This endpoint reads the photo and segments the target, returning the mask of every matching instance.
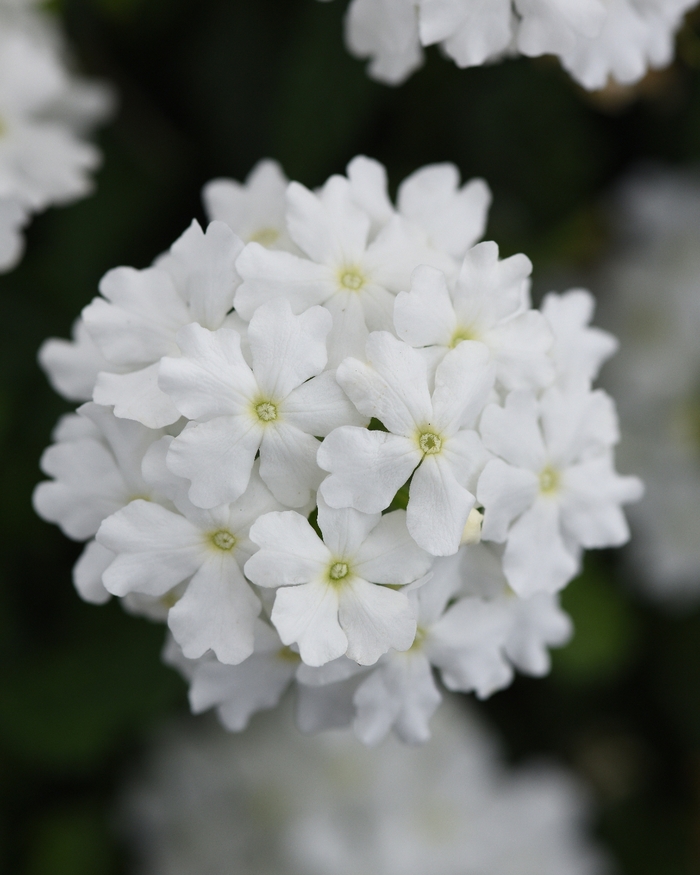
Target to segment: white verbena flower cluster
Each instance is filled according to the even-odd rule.
[[[687,11],[696,5],[696,0],[351,0],[346,17],[346,41],[350,51],[358,57],[369,59],[368,73],[375,79],[393,85],[400,84],[423,63],[423,47],[435,44],[460,67],[477,66],[517,54],[529,56],[556,55],[573,78],[589,90],[601,89],[611,78],[622,84],[631,84],[641,79],[648,69],[666,66],[673,59],[675,35]]]
[[[21,259],[24,245],[22,231],[32,214],[53,205],[65,204],[86,195],[92,188],[90,173],[99,165],[99,151],[84,139],[86,133],[110,112],[114,103],[111,91],[104,85],[88,81],[71,73],[63,36],[54,17],[30,0],[0,0],[0,272],[9,271]]]
[[[618,438],[613,401],[590,384],[616,342],[590,325],[593,299],[583,290],[548,296],[539,312],[529,302],[530,261],[521,254],[500,261],[495,242],[475,243],[484,232],[490,192],[480,179],[461,186],[454,165],[426,166],[401,183],[395,207],[388,197],[384,167],[361,156],[316,192],[286,181],[274,162],[260,163],[246,184],[215,180],[204,190],[211,221],[205,232],[196,222],[147,270],[119,267],[102,278],[100,296],[84,309],[72,341],[49,340],[39,357],[57,391],[86,404],[62,420],[41,465],[51,478],[35,491],[36,511],[87,545],[74,571],[81,596],[96,603],[120,595],[130,609],[166,619],[173,637],[167,656],[189,678],[194,711],[215,707],[228,728],[241,729],[256,710],[274,706],[289,683],[298,686],[300,725],[308,730],[352,722],[360,739],[374,744],[393,727],[406,741],[423,741],[440,698],[435,672],[447,688],[487,696],[510,683],[515,669],[539,676],[549,670],[548,647],[566,642],[571,626],[555,595],[579,571],[582,549],[622,544],[629,537],[621,505],[640,496],[640,482],[614,473],[613,448]]]
[[[605,292],[603,320],[621,334],[624,350],[606,370],[606,382],[619,398],[626,462],[644,475],[648,492],[630,517],[636,535],[627,554],[635,577],[657,600],[674,605],[697,603],[700,598],[700,349],[697,339],[700,323],[700,178],[697,173],[645,168],[636,172],[624,183],[614,203],[613,214],[617,246],[598,278]]]
[[[173,725],[155,740],[142,771],[124,791],[120,808],[121,832],[133,854],[139,875],[227,875],[233,871],[254,875],[357,875],[364,872],[379,875],[453,875],[458,872],[482,875],[601,875],[610,871],[607,860],[593,842],[587,826],[589,811],[586,796],[573,777],[560,767],[544,764],[506,768],[501,762],[492,735],[453,702],[436,718],[432,742],[419,750],[409,750],[391,739],[377,751],[360,750],[349,732],[337,732],[312,740],[288,731],[290,720],[257,720],[247,733],[232,739],[211,726]]]

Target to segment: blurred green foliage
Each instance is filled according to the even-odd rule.
[[[116,84],[122,104],[118,117],[100,138],[105,160],[93,198],[37,218],[28,234],[28,254],[18,270],[0,279],[0,465],[2,489],[0,529],[0,870],[17,875],[103,875],[129,871],[109,822],[119,784],[153,723],[185,705],[184,685],[158,661],[163,628],[128,616],[115,604],[100,608],[83,605],[72,589],[70,571],[79,549],[33,515],[29,496],[40,475],[37,461],[58,415],[69,408],[50,391],[35,362],[36,349],[45,336],[65,336],[106,270],[118,264],[146,265],[196,217],[203,218],[198,193],[206,179],[226,175],[242,179],[261,156],[276,157],[293,178],[315,186],[361,151],[385,162],[393,186],[422,163],[453,160],[466,177],[484,175],[495,193],[489,232],[505,252],[526,251],[534,260],[536,281],[557,271],[585,269],[606,247],[606,229],[599,198],[626,170],[640,160],[686,162],[700,159],[700,39],[691,26],[681,37],[681,61],[638,97],[616,105],[583,94],[553,62],[518,60],[461,72],[430,49],[425,68],[398,91],[371,82],[342,46],[342,1],[286,0],[63,0],[51,4],[62,14],[83,68]],[[600,832],[627,875],[689,875],[700,869],[700,615],[671,618],[636,600],[614,553],[589,558],[583,574],[563,595],[578,630],[572,642],[556,655],[549,679],[521,679],[483,705],[504,734],[513,759],[547,753],[567,759],[595,785],[602,805]]]

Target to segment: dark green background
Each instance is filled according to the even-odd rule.
[[[0,531],[0,871],[25,875],[101,875],[129,871],[128,856],[111,833],[109,817],[121,776],[135,761],[152,726],[185,704],[184,684],[158,662],[164,629],[125,615],[117,605],[98,608],[82,604],[72,589],[69,570],[80,549],[33,515],[29,495],[40,475],[37,463],[56,417],[68,407],[52,394],[35,363],[36,350],[45,336],[63,336],[107,269],[121,263],[144,267],[196,217],[203,219],[198,192],[207,179],[224,174],[241,179],[261,156],[277,157],[291,177],[315,186],[361,151],[385,162],[393,185],[421,164],[451,159],[466,177],[484,175],[496,195],[488,234],[508,253],[523,250],[534,259],[536,276],[587,269],[609,242],[600,198],[628,168],[644,158],[684,164],[700,158],[700,39],[690,24],[681,35],[680,59],[670,72],[654,78],[640,98],[614,108],[582,93],[550,59],[515,61],[461,72],[431,49],[426,67],[399,90],[368,81],[361,64],[348,56],[340,40],[343,4],[302,0],[65,0],[58,8],[85,71],[114,81],[122,99],[118,118],[99,136],[106,160],[93,198],[37,218],[28,232],[28,254],[18,270],[0,279]],[[600,803],[599,833],[628,875],[677,875],[700,872],[700,614],[668,617],[637,600],[615,554],[596,554],[563,597],[579,631],[546,680],[521,679],[483,706],[506,738],[513,760],[548,752],[562,757],[593,781]]]

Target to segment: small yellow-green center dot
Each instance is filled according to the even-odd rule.
[[[277,406],[271,402],[262,402],[256,405],[255,410],[257,415],[260,420],[267,423],[276,420],[278,416]]]
[[[299,654],[294,651],[289,647],[286,646],[279,649],[276,655],[278,659],[284,662],[292,663],[296,663],[300,662],[300,658]]]
[[[214,533],[211,539],[214,546],[223,551],[228,551],[232,550],[236,543],[236,539],[230,532],[223,530]]]
[[[355,269],[347,269],[340,273],[340,282],[341,286],[349,290],[354,291],[360,290],[365,283],[365,279],[359,271]]]
[[[478,340],[478,335],[474,330],[469,328],[458,328],[453,335],[449,345],[453,348],[457,347],[462,341],[473,340]]]
[[[254,232],[249,238],[249,242],[256,242],[265,247],[272,246],[280,237],[279,231],[271,227],[263,227]]]
[[[349,571],[347,563],[343,562],[336,562],[331,567],[329,571],[329,576],[331,580],[336,581],[342,580],[348,575]]]
[[[421,649],[425,640],[427,634],[425,630],[418,626],[416,633],[413,644],[410,649],[413,651]]]
[[[550,466],[547,466],[540,474],[540,492],[547,494],[552,494],[558,490],[560,483],[560,473]]]
[[[423,453],[428,454],[436,454],[440,452],[442,447],[442,440],[440,436],[431,432],[425,432],[420,435],[419,440],[419,446]]]

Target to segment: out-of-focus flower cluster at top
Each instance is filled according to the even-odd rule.
[[[111,112],[114,102],[113,92],[106,86],[73,74],[70,56],[57,20],[33,0],[0,0],[0,273],[12,269],[22,257],[24,245],[22,232],[31,215],[53,205],[67,204],[88,194],[92,187],[91,174],[100,163],[100,152],[84,137]]]
[[[400,84],[423,64],[423,48],[435,44],[460,67],[477,66],[517,54],[528,56],[556,55],[573,78],[589,90],[601,89],[612,79],[621,84],[631,84],[642,78],[648,69],[667,66],[673,58],[675,35],[686,12],[697,4],[695,0],[521,0],[351,0],[346,17],[346,42],[351,52],[361,58],[369,58],[368,72],[375,79],[393,85]]]
[[[122,804],[122,830],[134,855],[137,875],[229,875],[232,871],[254,875],[359,875],[409,875],[471,873],[482,875],[600,875],[610,871],[605,858],[586,833],[587,802],[580,788],[564,770],[543,764],[507,769],[499,760],[493,737],[471,716],[449,702],[434,724],[434,739],[420,750],[408,749],[390,739],[377,751],[361,750],[350,733],[336,732],[314,741],[289,731],[289,719],[258,720],[244,735],[232,739],[211,726],[173,725],[150,753],[143,773],[124,794]]]
[[[196,712],[215,706],[227,727],[240,730],[256,710],[273,706],[290,683],[297,684],[298,721],[306,731],[351,723],[363,742],[376,743],[392,729],[413,744],[429,738],[429,720],[441,700],[436,673],[447,688],[487,696],[511,683],[515,669],[537,676],[549,671],[548,647],[564,644],[572,631],[556,595],[579,572],[584,549],[621,545],[629,536],[621,506],[640,497],[641,483],[614,471],[617,424],[612,399],[591,386],[601,364],[617,347],[613,337],[590,326],[593,298],[581,289],[546,297],[541,310],[532,309],[529,294],[530,261],[522,254],[501,260],[495,242],[480,242],[491,195],[481,179],[462,185],[454,165],[425,166],[403,182],[393,205],[382,164],[361,156],[316,192],[287,180],[274,162],[260,163],[245,185],[221,179],[206,186],[205,199],[212,222],[204,232],[196,221],[149,269],[115,268],[102,279],[99,296],[83,310],[72,341],[49,340],[39,357],[57,391],[86,404],[60,422],[41,466],[52,479],[34,492],[38,513],[87,545],[75,569],[75,586],[89,602],[120,595],[131,610],[166,619],[172,636],[166,656],[190,680],[190,701]]]
[[[697,603],[700,599],[700,344],[700,177],[695,173],[646,168],[626,180],[616,196],[613,214],[618,248],[598,277],[605,301],[604,321],[620,335],[623,350],[605,370],[606,383],[618,398],[623,432],[624,461],[645,477],[647,495],[631,513],[636,535],[627,551],[636,577],[656,599],[675,605]]]

